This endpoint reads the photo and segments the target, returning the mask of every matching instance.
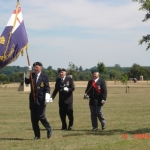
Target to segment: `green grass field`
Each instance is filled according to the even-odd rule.
[[[53,103],[49,103],[47,106],[47,110],[46,114],[47,118],[51,125],[53,129],[53,134],[50,140],[46,138],[46,131],[40,122],[41,132],[41,139],[36,141],[31,140],[34,136],[31,126],[30,117],[30,113],[28,105],[28,92],[18,92],[16,88],[7,88],[5,92],[5,88],[0,88],[0,150],[142,150],[149,150],[150,144],[150,84],[144,85],[140,84],[136,86],[131,86],[128,93],[125,92],[125,86],[108,86],[108,94],[107,103],[103,106],[103,111],[107,124],[106,130],[102,131],[99,122],[99,129],[96,133],[91,131],[92,128],[90,118],[90,113],[89,109],[88,100],[84,100],[83,96],[85,88],[77,87],[74,93],[74,125],[72,131],[60,131],[61,124],[58,112],[58,94]],[[53,91],[53,88],[50,90]]]

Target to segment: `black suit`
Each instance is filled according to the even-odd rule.
[[[55,84],[55,88],[53,92],[52,97],[54,99],[58,91],[59,93],[59,113],[62,123],[62,127],[63,129],[67,128],[66,118],[66,114],[68,116],[69,120],[69,124],[68,128],[69,127],[73,126],[73,119],[74,121],[73,114],[73,92],[75,88],[74,89],[74,84],[72,78],[68,77],[65,77],[65,79],[62,83],[61,78],[59,78],[57,79]],[[67,92],[68,91],[64,91],[64,87],[66,87],[70,90]]]
[[[93,128],[93,129],[96,128],[96,129],[98,128],[98,124],[97,119],[98,118],[101,123],[102,127],[102,130],[105,125],[105,120],[102,113],[102,100],[105,100],[106,101],[107,94],[107,90],[105,82],[103,79],[98,79],[96,82],[97,88],[98,90],[92,86],[93,79],[92,81],[91,79],[88,83],[87,87],[85,91],[85,94],[86,92],[88,96],[89,94],[89,100],[90,98],[89,102],[91,114],[91,120]],[[100,93],[98,91],[99,89]]]
[[[34,84],[34,88],[36,96],[36,101],[34,101],[33,92],[32,88],[31,87],[31,92],[29,96],[29,106],[31,113],[31,118],[32,126],[34,131],[35,137],[40,137],[40,131],[38,123],[39,121],[40,120],[43,125],[47,130],[47,134],[51,133],[51,127],[47,120],[45,116],[46,105],[45,104],[45,93],[50,93],[50,88],[48,78],[49,77],[45,74],[41,73],[39,77],[37,83],[35,80],[35,73],[32,73],[33,82]],[[30,84],[32,80],[25,78],[25,82],[26,84]]]
[[[104,100],[106,101],[107,93],[106,85],[104,80],[102,79],[98,79],[96,83],[99,89],[101,89],[101,93],[98,93],[96,89],[93,87],[92,88],[92,84],[93,80],[90,80],[88,83],[87,87],[85,91],[85,94],[86,92],[88,96],[89,94],[90,102],[89,100],[89,105],[95,105],[99,106],[101,105],[101,101]]]

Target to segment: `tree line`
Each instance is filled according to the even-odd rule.
[[[90,79],[91,79],[91,71],[95,69],[96,69],[100,72],[100,76],[104,79],[108,81],[110,80],[117,81],[121,81],[124,85],[130,77],[131,78],[137,78],[135,79],[139,80],[141,75],[142,76],[144,77],[144,80],[150,80],[150,65],[149,67],[143,66],[141,66],[137,64],[133,64],[133,66],[131,67],[121,67],[119,66],[121,65],[117,64],[112,67],[106,67],[104,63],[102,62],[98,62],[97,65],[89,69],[83,69],[82,66],[77,67],[74,63],[70,62],[69,63],[67,70],[67,74],[72,76],[75,82],[76,81],[86,81]],[[7,66],[1,70],[0,73],[0,84],[3,84],[15,82],[20,82],[25,79],[23,79],[23,73],[25,73],[27,69],[27,67],[13,66]],[[52,68],[52,66],[50,66],[46,68],[43,68],[43,72],[47,74],[50,82],[54,82],[59,76],[58,71],[59,68],[55,70],[55,69]]]

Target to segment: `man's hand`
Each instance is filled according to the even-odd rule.
[[[45,95],[45,105],[49,103],[49,102],[52,102],[52,98],[51,97],[50,99],[50,95],[51,94],[47,93]],[[51,101],[49,100],[51,99]]]
[[[53,102],[53,99],[51,98],[50,97],[49,102]]]
[[[64,87],[64,91],[68,92],[70,90],[66,87]]]
[[[89,101],[89,96],[85,93],[83,98],[86,99],[88,99]]]
[[[106,101],[104,100],[103,99],[101,103],[103,107],[103,105],[104,105]]]
[[[28,80],[30,77],[30,71],[32,71],[32,67],[30,66],[29,65],[27,69],[26,76],[25,76]]]
[[[31,71],[32,69],[32,67],[30,66],[28,66],[28,71]]]

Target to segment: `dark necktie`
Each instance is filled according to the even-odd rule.
[[[40,105],[38,99],[37,95],[38,96],[37,94],[38,92],[37,85],[37,80],[38,76],[39,75],[35,74],[34,85],[35,85],[36,95],[36,102],[39,106]]]

